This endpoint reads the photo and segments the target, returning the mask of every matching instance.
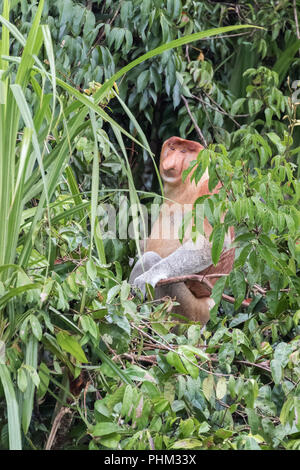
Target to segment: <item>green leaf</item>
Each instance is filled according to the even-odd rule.
[[[122,432],[122,428],[118,425],[114,423],[108,422],[101,422],[103,423],[98,423],[93,427],[91,431],[90,431],[93,436],[97,437],[106,436],[113,433],[118,432]]]
[[[117,376],[125,383],[128,384],[133,385],[133,383],[130,378],[128,374],[127,376],[112,360],[98,347],[95,347],[95,351],[98,356],[111,370]]]
[[[283,145],[281,140],[279,136],[274,132],[271,132],[267,134],[267,135],[271,141],[275,144],[279,152],[282,153],[285,151],[285,145]]]
[[[129,283],[125,281],[123,281],[121,286],[121,290],[120,295],[121,302],[123,302],[127,301],[128,297],[129,296],[131,287]]]
[[[61,331],[56,335],[57,341],[57,342],[61,348],[65,351],[69,353],[73,356],[81,363],[87,363],[90,361],[88,361],[82,348],[78,342],[74,337],[69,335],[69,334],[62,331]]]
[[[10,299],[19,295],[24,292],[28,291],[32,289],[36,289],[40,287],[42,285],[38,283],[33,283],[35,284],[28,284],[14,288],[10,289],[10,291],[6,294],[0,298],[0,308],[3,308]]]
[[[40,382],[39,376],[35,368],[29,365],[24,365],[24,368],[27,370],[34,385],[37,387],[39,386]]]
[[[185,438],[186,437],[190,437],[194,432],[195,426],[194,422],[192,418],[191,418],[181,421],[179,426],[180,436]]]
[[[50,371],[47,366],[44,362],[42,362],[39,367],[39,378],[40,380],[39,385],[37,391],[37,395],[38,399],[42,399],[45,395],[48,389],[49,384],[50,380]]]
[[[291,395],[285,402],[283,406],[282,407],[280,414],[280,420],[283,425],[285,425],[288,421],[289,415],[293,405],[294,399],[293,395],[292,397]]]
[[[288,364],[290,355],[293,351],[293,346],[289,344],[282,342],[276,346],[274,353],[274,359],[278,361],[281,365],[283,367],[284,367]]]
[[[0,341],[0,364],[5,364],[6,358],[6,349],[5,342],[1,340]]]
[[[245,446],[245,450],[261,450],[261,449],[257,442],[253,437],[249,436],[247,436]]]
[[[97,325],[94,320],[90,316],[86,315],[82,315],[80,318],[81,325],[84,332],[89,332],[93,338],[94,337],[96,340],[99,336],[99,331]]]
[[[253,409],[255,404],[255,401],[258,395],[258,385],[255,379],[250,379],[246,384],[243,395],[245,399],[246,403],[246,406],[251,409]]]
[[[140,93],[145,89],[149,81],[150,77],[150,72],[149,70],[145,70],[140,74],[139,75],[137,81],[137,91]]]
[[[22,427],[25,434],[27,434],[31,420],[32,416],[34,401],[35,384],[36,384],[34,375],[36,372],[37,367],[38,345],[38,341],[36,337],[31,335],[28,340],[26,346],[26,351],[25,364],[27,372],[30,374],[32,380],[28,381],[27,387],[24,393],[24,397],[22,413]]]
[[[236,328],[233,330],[232,337],[232,342],[235,350],[237,354],[240,352],[240,346],[243,344],[247,345],[246,346],[250,345],[248,343],[248,341],[245,335],[240,329]]]
[[[205,397],[208,401],[209,401],[214,391],[214,378],[211,374],[203,380],[202,386],[202,390]]]
[[[227,389],[227,381],[225,377],[221,377],[218,381],[216,387],[216,398],[221,399],[226,395]]]
[[[179,372],[185,374],[187,374],[188,373],[185,367],[184,366],[182,361],[177,352],[169,351],[166,356],[167,362],[172,366]]]
[[[240,98],[235,101],[234,102],[231,108],[231,114],[234,115],[239,111],[246,99],[244,98]]]
[[[231,374],[228,381],[228,390],[232,399],[234,399],[236,395],[236,392],[235,387],[236,383],[234,378]]]
[[[201,423],[198,429],[198,434],[200,437],[200,435],[209,431],[211,427],[206,421],[205,421]]]
[[[133,411],[133,407],[132,409],[133,403],[133,388],[129,385],[126,386],[124,394],[121,412],[122,416],[129,416],[128,414],[130,410]]]
[[[228,277],[224,276],[220,278],[219,278],[215,284],[212,290],[211,298],[215,301],[215,305],[213,308],[210,312],[210,316],[212,321],[216,315],[220,301],[221,301],[227,278]]]
[[[202,446],[202,442],[199,440],[192,438],[188,439],[184,439],[179,441],[177,441],[169,448],[172,449],[181,449],[185,450],[192,449],[200,449]]]
[[[169,408],[170,404],[168,400],[164,398],[158,397],[160,398],[156,399],[153,400],[154,404],[154,408],[156,413],[160,414],[167,410]]]
[[[102,445],[109,449],[117,449],[119,444],[120,438],[121,440],[121,435],[117,433],[112,433],[107,436],[103,436],[99,441],[101,444]]]
[[[232,342],[227,342],[229,343],[222,344],[219,350],[218,357],[219,360],[223,367],[226,364],[230,365],[232,362],[234,358],[235,354],[235,351]]]
[[[109,409],[104,404],[102,400],[97,400],[95,403],[94,407],[97,412],[108,418],[111,417],[111,413]]]
[[[205,361],[209,361],[210,359],[210,357],[203,351],[199,348],[197,348],[189,344],[185,345],[181,345],[178,349],[184,353],[187,352],[191,352],[197,356],[200,357],[201,360]]]
[[[0,379],[2,383],[3,388],[6,402],[7,410],[8,427],[9,435],[9,446],[10,450],[21,450],[22,448],[21,429],[19,415],[19,406],[18,402],[16,398],[15,391],[11,376],[8,367],[4,364],[0,363]]]
[[[278,359],[272,359],[270,363],[270,367],[273,379],[275,384],[278,385],[279,385],[283,377],[283,371],[281,363]]]
[[[191,376],[191,377],[195,379],[197,378],[199,374],[199,370],[197,366],[197,361],[195,357],[194,353],[188,350],[183,350],[184,346],[180,346],[178,349],[179,353],[181,353],[181,359],[186,369]]]
[[[107,298],[107,303],[109,304],[116,296],[120,291],[121,289],[121,285],[118,284],[114,286],[108,291]]]
[[[223,439],[227,439],[233,435],[233,431],[226,429],[218,429],[215,433],[216,437]]]
[[[17,379],[17,383],[19,388],[22,392],[26,392],[25,391],[27,387],[27,379],[25,370],[22,366],[19,370],[18,368]]]
[[[36,316],[32,314],[30,315],[29,316],[29,320],[31,327],[33,335],[40,341],[42,337],[42,329],[39,321],[36,317]]]
[[[234,263],[235,268],[243,267],[252,249],[252,245],[250,244],[248,245],[246,245],[241,251],[239,256],[235,261],[235,265]]]
[[[95,264],[92,259],[89,259],[87,262],[86,266],[86,270],[89,277],[93,282],[97,277],[97,270]]]
[[[230,285],[232,289],[235,300],[234,307],[236,311],[240,306],[245,297],[246,289],[246,284],[244,274],[242,271],[236,269],[231,272],[230,277]]]
[[[219,225],[215,227],[214,228],[214,229],[211,236],[212,236],[212,260],[214,265],[217,265],[218,262],[223,248],[225,235],[225,229],[224,225]]]

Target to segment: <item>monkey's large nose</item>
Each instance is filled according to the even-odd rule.
[[[172,155],[169,156],[163,160],[162,164],[162,168],[164,172],[172,173],[176,173],[179,169],[178,159],[176,159],[176,157]]]

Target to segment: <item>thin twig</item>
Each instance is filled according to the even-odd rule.
[[[160,345],[165,346],[166,349],[172,352],[175,352],[186,361],[197,367],[200,370],[204,371],[209,374],[217,376],[229,376],[232,374],[224,374],[220,373],[212,372],[202,367],[198,364],[197,365],[188,358],[183,354],[181,354],[174,348],[168,345],[165,345],[152,337],[147,333],[135,325],[133,324],[131,325],[137,330],[144,336],[145,336],[150,339],[151,339],[152,342],[157,343]],[[158,335],[157,331],[154,330],[157,335]],[[151,328],[150,324],[147,326]]]
[[[155,355],[148,355],[142,356],[134,354],[123,353],[122,356],[123,357],[126,359],[130,360],[132,363],[136,362],[140,362],[140,361],[144,362],[148,362],[152,364],[155,364],[157,361],[157,356]],[[163,349],[165,350],[166,348],[164,347]],[[153,350],[153,345],[152,348]]]
[[[207,93],[203,90],[202,90],[203,92],[209,100],[211,100],[215,105],[216,106],[220,109],[220,113],[222,111],[230,117],[230,115],[222,108],[220,104],[219,104]],[[235,117],[248,117],[251,115],[249,114],[237,114],[239,115],[235,115]]]
[[[153,439],[149,431],[148,437],[149,445],[151,450],[155,450],[155,447]]]
[[[185,106],[192,121],[194,125],[195,129],[198,134],[200,139],[205,147],[208,145],[206,140],[194,117],[192,114],[187,101],[185,97],[182,94],[181,97],[184,102]]]
[[[197,95],[192,95],[193,97],[194,98],[199,101],[205,106],[207,106],[216,111],[222,114],[227,116],[240,128],[241,126],[233,117],[222,108],[218,105],[220,107],[215,107],[210,104],[211,103],[205,102],[202,98],[195,96]],[[209,98],[210,99],[209,95],[207,95]]]
[[[101,41],[105,33],[105,29],[103,26],[102,29],[101,33],[100,33],[98,38],[94,44],[89,51],[88,54],[89,55],[92,51]],[[115,12],[113,17],[112,18],[108,23],[110,25],[113,23],[119,13],[121,6],[121,1],[120,4]]]
[[[67,413],[71,413],[72,412],[70,408],[66,407],[62,407],[61,409],[55,418],[45,447],[45,450],[51,450],[53,443],[57,433],[58,429],[60,426],[62,419]]]
[[[185,56],[187,59],[188,63],[190,63],[191,59],[190,61],[189,52],[189,47],[190,46],[186,45],[185,52]]]
[[[253,289],[254,289],[258,292],[263,295],[265,295],[267,291],[265,291],[267,290],[263,288],[257,284],[253,284]]]
[[[86,384],[86,385],[84,389],[84,408],[85,418],[87,422],[87,413],[86,398],[87,392],[89,387],[92,382],[90,381],[89,380]]]
[[[252,289],[255,290],[264,296],[265,296],[268,291],[268,289],[263,288],[257,284],[253,284]],[[290,292],[290,289],[288,288],[284,289],[280,289],[280,292]],[[247,280],[246,278],[246,282],[248,282]]]
[[[188,281],[192,281],[205,282],[206,279],[214,278],[218,278],[226,276],[228,276],[228,274],[221,274],[217,273],[215,274],[210,274],[204,275],[194,274],[175,277],[170,278],[162,280],[157,283],[157,286],[161,286],[171,284]],[[207,287],[210,287],[210,283],[209,286]]]
[[[296,30],[297,38],[300,39],[300,33],[298,19],[297,8],[296,4],[296,0],[293,0],[293,7],[294,15]],[[300,54],[300,48],[299,50],[299,56]]]
[[[139,356],[141,355],[133,354],[127,354],[125,353],[121,356],[132,361],[137,362],[148,362],[152,364],[156,364],[157,362],[157,355]],[[232,361],[236,364],[243,364],[251,367],[255,367],[266,371],[270,373],[271,371],[269,364],[269,360],[261,363],[254,363],[249,361],[239,360]],[[214,355],[209,355],[209,360],[212,362],[220,362],[218,357]],[[170,350],[167,346],[164,346],[163,350]],[[219,375],[219,374],[212,372],[210,372],[214,375]],[[293,384],[294,382],[289,379]],[[206,372],[209,373],[208,369]],[[229,375],[231,374],[227,374],[225,375]],[[174,351],[172,348],[171,350]]]

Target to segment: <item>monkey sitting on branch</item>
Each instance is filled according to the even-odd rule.
[[[160,210],[159,215],[152,228],[151,233],[146,242],[145,252],[133,269],[129,280],[130,284],[139,288],[145,295],[145,285],[149,284],[155,287],[155,299],[169,296],[181,304],[172,310],[176,313],[182,315],[192,321],[197,321],[204,325],[208,322],[214,302],[210,297],[211,291],[205,284],[193,280],[160,286],[156,286],[160,281],[175,277],[195,274],[208,275],[212,286],[217,280],[219,274],[229,274],[232,269],[234,260],[234,248],[230,248],[234,238],[234,232],[232,227],[225,236],[223,250],[216,266],[213,264],[209,239],[212,229],[207,219],[203,220],[202,234],[198,234],[197,238],[193,241],[191,225],[185,231],[182,244],[178,235],[178,230],[181,226],[185,216],[191,209],[195,201],[202,196],[217,193],[221,187],[220,182],[211,193],[208,188],[209,178],[207,169],[197,184],[191,180],[192,171],[183,182],[182,172],[189,168],[191,162],[197,159],[199,152],[203,151],[203,146],[196,142],[187,140],[177,137],[170,137],[163,145],[160,160],[160,174],[162,179],[165,198]],[[211,275],[216,275],[215,279]]]

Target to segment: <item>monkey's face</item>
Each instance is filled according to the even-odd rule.
[[[190,162],[197,159],[199,152],[203,149],[202,145],[194,141],[187,140],[177,137],[172,137],[164,142],[161,153],[160,164],[160,172],[163,182],[174,186],[182,184],[182,172],[189,167]]]

